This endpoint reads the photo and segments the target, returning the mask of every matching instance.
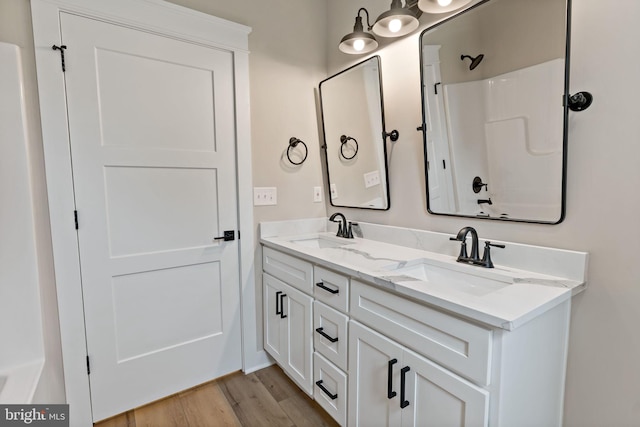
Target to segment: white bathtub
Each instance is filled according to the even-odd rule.
[[[40,360],[9,368],[6,368],[4,372],[0,372],[0,403],[5,404],[25,404],[32,403],[33,397],[39,383],[44,364],[44,360]]]

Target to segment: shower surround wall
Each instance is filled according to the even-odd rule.
[[[38,386],[45,360],[39,287],[30,169],[27,149],[28,139],[21,54],[19,46],[0,42],[0,131],[0,219],[0,307],[0,404],[32,402]]]
[[[561,203],[561,187],[557,184],[562,178],[562,153],[563,141],[562,98],[564,79],[564,60],[557,59],[483,80],[445,85],[445,103],[449,126],[451,160],[454,172],[454,188],[460,212],[478,214],[482,211],[493,217],[506,214],[511,218],[534,218],[538,220],[555,222],[559,219]],[[480,176],[488,186],[479,193],[474,193],[471,185],[475,176]],[[477,199],[492,199],[493,204],[478,205]],[[558,108],[548,108],[554,104]],[[535,173],[541,170],[545,173]]]

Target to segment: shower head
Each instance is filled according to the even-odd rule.
[[[469,55],[461,55],[461,60],[463,60],[467,58],[471,59],[471,63],[469,67],[470,70],[474,70],[480,63],[483,60],[484,56],[483,54],[480,54],[474,58]]]

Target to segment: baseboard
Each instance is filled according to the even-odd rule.
[[[272,365],[276,362],[263,350],[255,353],[251,365],[246,365],[243,370],[246,375],[251,373],[267,367]]]

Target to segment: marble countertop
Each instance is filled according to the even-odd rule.
[[[567,278],[514,268],[496,263],[495,268],[491,269],[456,262],[456,256],[364,238],[345,239],[335,237],[335,232],[315,231],[310,233],[290,234],[286,236],[269,236],[262,233],[261,244],[374,285],[494,327],[512,330],[568,299],[585,288],[586,281],[579,278]],[[317,239],[321,239],[325,247],[313,247]],[[423,267],[429,277],[422,277]]]

